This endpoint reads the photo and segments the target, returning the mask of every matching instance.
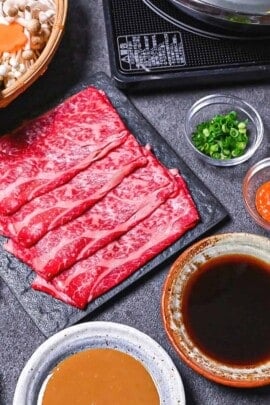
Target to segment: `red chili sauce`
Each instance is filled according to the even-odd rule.
[[[260,216],[267,221],[270,222],[270,181],[267,181],[260,186],[256,192],[255,201],[256,208]]]

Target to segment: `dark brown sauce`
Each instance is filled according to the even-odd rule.
[[[261,363],[270,358],[270,265],[251,256],[239,255],[229,255],[212,259],[201,266],[191,279],[184,294],[183,307],[183,319],[190,337],[200,350],[212,358],[230,365],[248,366]]]

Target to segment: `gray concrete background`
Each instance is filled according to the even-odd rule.
[[[130,99],[134,104],[187,163],[224,205],[229,212],[231,219],[215,231],[219,232],[240,231],[266,235],[268,234],[255,224],[245,211],[242,199],[241,186],[244,175],[251,165],[262,158],[270,155],[269,131],[270,119],[269,111],[270,83],[262,84],[249,84],[224,88],[217,86],[210,89],[206,88],[157,92],[153,93],[148,92],[138,95],[131,95]],[[196,99],[214,92],[236,95],[250,102],[259,110],[265,125],[265,137],[260,149],[252,159],[237,167],[225,169],[210,167],[198,160],[188,148],[183,137],[185,115],[188,109]],[[95,72],[100,71],[110,74],[102,5],[102,0],[71,0],[66,33],[58,52],[45,75],[29,91],[6,110],[0,112],[1,127],[15,124],[14,122],[51,102],[56,96],[65,95],[71,83],[82,81]],[[87,320],[98,320],[118,322],[132,326],[150,335],[166,349],[173,359],[181,374],[185,388],[188,405],[265,405],[270,403],[270,387],[249,390],[228,388],[211,382],[196,374],[179,359],[167,340],[160,317],[160,300],[163,283],[171,263],[156,270],[90,316]],[[26,314],[4,283],[0,281],[0,405],[12,405],[13,393],[21,370],[30,356],[45,339]]]

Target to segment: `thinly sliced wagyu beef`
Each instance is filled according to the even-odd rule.
[[[31,266],[41,276],[49,280],[65,269],[70,267],[75,263],[87,257],[113,240],[121,236],[149,215],[172,195],[178,188],[177,182],[169,170],[162,166],[152,154],[145,149],[148,161],[147,165],[138,169],[123,179],[123,181],[90,209],[79,217],[60,227],[49,232],[35,245],[27,249],[22,247],[11,240],[5,245],[6,249]]]
[[[117,285],[173,243],[198,222],[199,216],[185,183],[177,171],[166,169],[146,147],[140,146],[128,129],[104,93],[93,87],[89,87],[68,99],[54,109],[14,131],[0,138],[0,232],[12,238],[3,246],[38,273],[32,288],[46,292],[69,304],[82,309],[91,301]]]
[[[5,235],[10,236],[18,243],[24,246],[28,247],[34,244],[44,236],[48,231],[56,228],[66,223],[79,216],[103,197],[112,189],[116,187],[121,181],[136,169],[147,164],[147,159],[145,156],[144,149],[140,147],[134,137],[130,133],[124,143],[111,151],[103,158],[95,162],[90,166],[78,174],[69,182],[45,194],[34,199],[23,206],[16,213],[9,217],[9,220],[3,230]]]
[[[95,253],[86,259],[77,263],[69,269],[59,275],[49,282],[38,276],[32,284],[33,288],[50,294],[56,298],[82,309],[91,301],[117,285],[150,260],[178,239],[189,229],[195,226],[199,219],[198,213],[192,199],[182,178],[177,175],[178,186],[178,190],[176,194],[161,205],[149,216],[142,221],[117,240],[112,242]]]
[[[103,157],[111,150],[118,146],[126,139],[128,132],[124,124],[116,111],[112,106],[104,93],[93,87],[89,87],[68,99],[45,115],[26,124],[12,133],[3,136],[0,140],[0,214],[12,214],[27,202],[67,182],[93,162]]]

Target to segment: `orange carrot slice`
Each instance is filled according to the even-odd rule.
[[[0,24],[0,53],[3,52],[12,52],[10,53],[16,52],[21,49],[23,48],[27,41],[27,38],[25,34],[24,35],[23,27],[17,23],[13,23],[9,25]]]

